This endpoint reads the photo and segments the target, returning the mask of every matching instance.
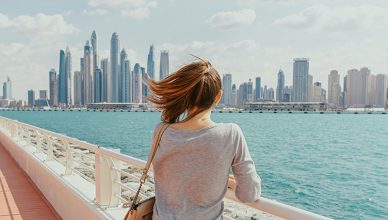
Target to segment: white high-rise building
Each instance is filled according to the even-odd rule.
[[[120,66],[119,81],[119,90],[118,88],[119,97],[118,101],[121,102],[126,102],[124,101],[125,97],[125,86],[126,88],[125,81],[125,76],[126,72],[124,63],[128,58],[127,59],[127,54],[124,48],[121,50],[120,57],[120,63],[119,68]]]
[[[153,43],[150,47],[147,59],[147,72],[149,76],[153,79],[155,79],[155,69],[154,52],[154,47]]]
[[[132,88],[131,81],[131,74],[130,63],[127,56],[125,49],[122,49],[120,56],[120,91],[119,89],[120,95],[120,102],[127,102],[125,103],[131,102],[131,92]]]
[[[231,105],[232,107],[236,107],[237,105],[237,89],[235,84],[232,85],[231,96]]]
[[[169,52],[164,50],[165,51],[161,51],[160,60],[160,74],[159,79],[161,80],[168,76],[169,72]]]
[[[108,98],[108,102],[113,102],[117,103],[119,100],[119,46],[119,39],[117,33],[113,33],[112,36],[111,40],[110,57],[110,75],[108,78],[109,87],[108,85],[109,90],[108,94],[109,94]]]
[[[360,70],[354,69],[349,70],[347,75],[344,81],[346,84],[346,88],[344,88],[345,104],[346,107],[355,107],[362,108],[368,105],[369,103],[369,92],[370,84],[369,86],[370,70],[365,67]]]
[[[222,88],[223,92],[222,103],[227,106],[230,106],[231,104],[232,86],[232,75],[230,74],[224,74],[223,77],[223,83]]]
[[[328,103],[336,107],[340,106],[340,98],[341,92],[340,79],[340,75],[339,75],[337,70],[332,70],[329,75],[328,78]]]
[[[142,103],[142,72],[141,67],[139,63],[136,63],[134,67],[133,74],[133,102],[136,103]]]
[[[295,60],[294,58],[293,69],[293,96],[292,101],[295,102],[308,102],[309,100],[309,93],[308,89],[309,85],[308,83],[309,67],[309,60],[305,58],[296,58]]]
[[[376,75],[376,94],[375,101],[376,107],[381,108],[386,107],[387,99],[387,76],[383,74],[380,74]]]
[[[57,73],[55,69],[53,67],[49,72],[49,87],[50,101],[50,105],[53,106],[57,106],[58,104],[58,84]]]
[[[8,76],[7,77],[7,82],[6,80],[3,84],[3,99],[13,99],[12,92],[12,82]]]
[[[93,51],[88,39],[84,47],[83,69],[82,74],[83,72],[83,85],[84,99],[82,102],[82,104],[94,103],[94,72]]]
[[[82,101],[82,76],[80,71],[75,71],[74,74],[74,78],[73,76],[74,82],[74,105],[76,105],[78,106],[82,104],[81,99]]]
[[[108,81],[108,77],[110,76],[109,71],[110,71],[109,64],[109,60],[106,58],[101,60],[101,64],[100,64],[103,76],[103,81],[102,83],[103,87],[102,96],[102,100],[103,102],[107,102],[108,101],[108,97],[110,93],[109,94],[110,89]]]
[[[278,73],[278,77],[276,93],[276,101],[281,102],[285,101],[284,100],[284,92],[285,82],[285,78],[284,73],[282,69],[280,69]]]

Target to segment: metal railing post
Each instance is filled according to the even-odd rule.
[[[107,155],[104,155],[99,147],[95,152],[95,171],[96,193],[96,203],[101,207],[107,208],[110,207],[118,207],[121,203],[120,199],[115,195],[121,195],[121,186],[114,182],[121,181],[121,173],[114,170],[114,166],[119,162],[112,158]]]
[[[66,152],[66,159],[65,164],[66,162],[66,167],[64,175],[68,175],[72,174],[72,163],[73,163],[72,161],[73,159],[71,150],[69,145],[67,141],[62,139],[61,138],[61,142],[62,142]]]
[[[46,160],[49,161],[53,160],[54,158],[53,148],[53,144],[51,139],[49,135],[46,135],[47,147],[47,155]]]

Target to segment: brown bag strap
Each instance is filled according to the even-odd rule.
[[[153,160],[155,156],[157,150],[159,146],[161,138],[164,132],[170,124],[163,122],[162,122],[157,131],[155,136],[154,136],[149,155],[147,162],[144,169],[143,168],[143,173],[140,179],[140,184],[138,189],[134,197],[133,196],[133,201],[130,210],[131,210],[135,209],[137,200],[139,194],[143,183],[145,183],[145,181],[148,176],[148,171]]]

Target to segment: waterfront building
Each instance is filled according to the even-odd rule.
[[[141,67],[139,63],[136,63],[134,67],[133,74],[133,102],[136,103],[141,103],[142,101],[142,72]]]
[[[282,102],[291,102],[292,94],[293,89],[292,86],[285,86],[284,89],[284,101]]]
[[[268,99],[268,89],[266,84],[263,89],[263,98],[264,100]]]
[[[93,70],[96,70],[98,67],[98,61],[99,57],[98,59],[97,43],[97,38],[96,33],[97,32],[93,31],[91,37],[91,43],[93,54]]]
[[[83,67],[85,66],[84,63],[84,58],[82,58],[84,57],[80,58],[80,72],[81,76],[80,74],[81,90],[81,97],[80,95],[81,99],[80,98],[81,102],[81,105],[85,105],[85,90],[84,86],[85,84],[84,80],[85,82],[84,75],[85,77],[84,70],[85,68]]]
[[[248,87],[246,88],[248,89],[247,94],[247,100],[248,102],[252,102],[254,101],[253,98],[253,94],[254,90],[253,83],[251,79],[250,78],[247,84]]]
[[[28,106],[29,106],[33,107],[35,104],[35,91],[31,89],[32,90],[28,90]]]
[[[268,91],[268,99],[271,100],[275,100],[275,90],[273,88],[269,88]]]
[[[349,70],[346,77],[344,80],[345,84],[346,82],[346,87],[344,87],[345,105],[347,107],[363,108],[368,105],[369,105],[369,91],[370,84],[369,86],[370,70],[365,67],[360,70],[354,69]]]
[[[169,72],[169,52],[165,50],[163,51],[161,51],[160,60],[160,75],[159,80],[161,80],[168,76]]]
[[[147,72],[150,78],[155,79],[155,69],[154,52],[154,46],[153,43],[150,47],[147,59]]]
[[[119,47],[120,49],[119,42],[119,38],[116,32],[114,33],[113,33],[111,38],[110,57],[110,75],[108,78],[109,87],[108,85],[109,90],[108,94],[109,94],[108,98],[108,102],[113,102],[117,103],[119,100]]]
[[[261,99],[262,98],[261,87],[261,77],[256,77],[255,80],[255,101],[257,101]]]
[[[102,102],[102,98],[103,84],[103,77],[102,70],[99,68],[98,68],[94,70],[94,102],[97,103]]]
[[[324,102],[325,98],[323,93],[322,86],[320,82],[315,82],[313,85],[311,92],[312,94],[312,100],[311,98],[310,102]]]
[[[55,69],[53,67],[49,72],[49,88],[50,102],[49,102],[51,106],[57,106],[58,104],[58,84],[57,73]]]
[[[368,87],[368,104],[366,104],[370,107],[374,107],[376,103],[375,101],[376,93],[376,76],[371,74],[370,76],[369,74]]]
[[[341,87],[340,84],[340,75],[339,75],[337,70],[332,70],[329,75],[328,78],[328,104],[332,105],[336,107],[340,106]]]
[[[383,74],[377,74],[376,77],[376,93],[375,104],[377,108],[385,108],[387,103],[387,76]]]
[[[314,96],[313,91],[314,85],[313,81],[313,77],[312,75],[308,75],[308,102],[313,102],[314,97],[312,96]]]
[[[69,47],[68,48],[67,46],[66,51],[60,50],[59,74],[58,79],[59,77],[58,84],[58,103],[63,105],[67,105],[71,104],[72,101],[71,96],[71,72],[72,62],[71,53]]]
[[[7,100],[13,99],[12,92],[12,82],[8,76],[7,75],[7,79],[3,84],[3,97],[1,98],[5,99],[9,99]]]
[[[226,106],[230,106],[231,104],[232,86],[232,75],[230,74],[225,74],[223,75],[222,84],[223,84],[222,86],[223,94],[221,102],[223,104]]]
[[[280,69],[278,73],[277,87],[276,90],[276,101],[281,102],[285,101],[284,100],[284,93],[285,81],[285,77],[284,73],[282,69]]]
[[[124,63],[128,58],[127,59],[127,54],[124,48],[121,50],[120,57],[120,63],[119,68],[120,66],[119,82],[118,93],[119,95],[118,102],[126,102],[124,101],[125,97],[125,86],[126,88],[125,82],[126,84],[125,77],[126,72]]]
[[[124,99],[123,101],[127,103],[132,102],[132,78],[133,78],[131,73],[132,73],[130,65],[130,61],[127,59],[125,60],[124,61],[124,95]]]
[[[79,71],[75,71],[74,74],[74,78],[73,76],[74,82],[74,105],[78,106],[82,105],[82,101],[81,103],[82,97],[82,79],[81,72]]]
[[[141,99],[143,100],[141,101],[145,102],[146,100],[145,96],[146,98],[148,95],[148,89],[145,83],[144,82],[147,76],[145,75],[147,74],[144,67],[141,67],[141,73],[142,81],[141,83],[142,97],[145,97]]]
[[[295,60],[294,58],[293,69],[293,96],[292,101],[295,102],[307,102],[309,97],[308,88],[309,63],[309,60],[305,58],[296,58]]]
[[[231,107],[236,107],[237,105],[237,89],[235,84],[233,84],[231,88]]]
[[[47,100],[47,90],[39,90],[39,98],[43,100]]]
[[[89,40],[87,40],[84,47],[83,69],[82,74],[83,72],[82,80],[83,78],[83,87],[84,99],[82,103],[82,104],[86,104],[94,102],[94,73],[93,50],[89,42]]]
[[[110,77],[109,70],[109,60],[106,58],[101,60],[101,64],[100,64],[103,76],[103,80],[102,84],[103,89],[102,94],[102,100],[103,102],[107,102],[108,100],[108,95],[110,90],[108,86],[109,86],[108,79],[109,75]]]

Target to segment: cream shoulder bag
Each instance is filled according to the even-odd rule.
[[[153,139],[153,141],[148,159],[145,168],[143,169],[143,173],[140,179],[140,184],[134,198],[129,210],[123,220],[152,220],[153,208],[155,201],[155,196],[138,202],[138,197],[142,186],[145,182],[148,176],[148,171],[153,160],[160,142],[162,136],[164,132],[169,125],[170,124],[162,122]]]

